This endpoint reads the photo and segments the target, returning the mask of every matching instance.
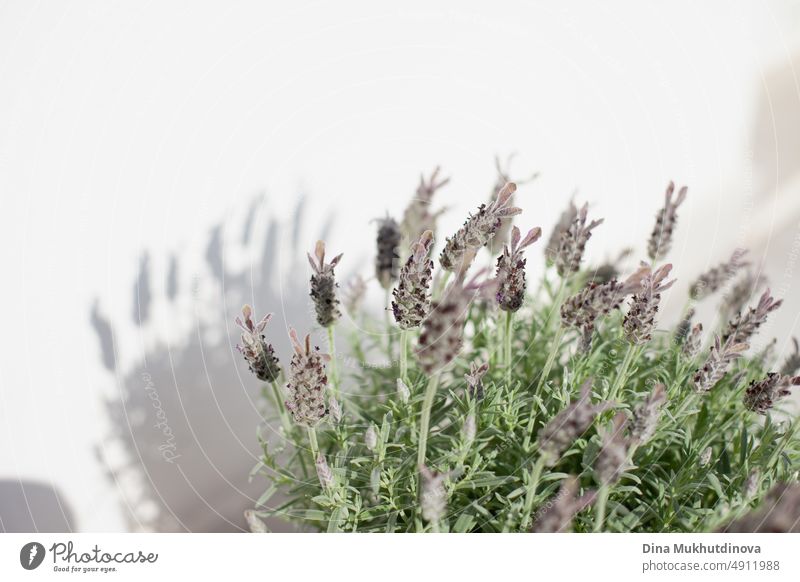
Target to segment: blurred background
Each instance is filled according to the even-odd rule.
[[[242,516],[266,486],[247,477],[258,458],[259,388],[233,348],[238,336],[231,322],[244,301],[277,314],[270,326],[281,356],[287,355],[286,324],[310,330],[305,253],[323,236],[332,252],[345,252],[339,276],[371,275],[375,219],[388,213],[400,219],[421,174],[439,165],[452,180],[436,197],[450,211],[440,220],[440,233],[452,232],[489,195],[496,176],[493,157],[517,153],[509,174],[516,180],[540,171],[540,178],[521,187],[516,202],[525,209],[517,224],[548,230],[573,194],[607,220],[590,242],[589,262],[599,262],[632,245],[641,255],[668,180],[689,186],[671,259],[680,280],[667,301],[665,319],[679,310],[691,279],[741,246],[749,248],[754,268],[786,302],[761,338],[776,337],[779,356],[791,350],[790,337],[800,333],[800,79],[800,1],[782,1],[440,2],[192,2],[164,2],[7,0],[0,3],[0,228],[3,281],[0,300],[0,531],[237,531],[246,527]],[[533,251],[529,265],[541,269],[542,254]]]

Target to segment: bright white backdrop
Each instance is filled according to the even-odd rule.
[[[115,381],[99,364],[98,344],[87,318],[94,298],[101,297],[104,312],[112,319],[129,318],[131,285],[142,249],[152,252],[158,265],[165,252],[201,250],[207,229],[222,217],[235,217],[263,189],[270,215],[290,214],[301,190],[311,197],[306,219],[313,224],[337,216],[329,245],[356,258],[373,236],[369,220],[387,211],[398,216],[411,194],[418,173],[440,164],[453,179],[440,201],[453,209],[442,222],[444,232],[458,225],[465,212],[484,200],[494,179],[493,155],[519,152],[514,168],[521,175],[542,171],[540,180],[522,190],[523,225],[549,227],[575,187],[608,221],[592,240],[592,256],[603,259],[607,250],[644,240],[667,180],[691,185],[673,260],[699,269],[725,256],[733,245],[753,242],[772,254],[779,282],[797,229],[796,193],[759,186],[774,168],[757,167],[752,138],[759,108],[767,107],[767,130],[785,123],[780,110],[772,111],[767,77],[774,66],[790,61],[798,45],[798,2],[691,1],[537,2],[192,2],[98,2],[0,2],[0,254],[4,280],[0,292],[0,478],[31,478],[55,484],[72,504],[82,531],[124,529],[115,493],[91,451],[108,429],[98,399]],[[152,338],[120,330],[127,357],[135,358]],[[163,334],[171,333],[170,313],[159,313]],[[782,333],[794,327],[796,310],[787,314]],[[797,291],[785,280],[785,295]]]

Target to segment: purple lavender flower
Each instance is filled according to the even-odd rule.
[[[402,235],[398,223],[388,215],[387,217],[379,221],[379,227],[376,241],[377,251],[375,262],[375,268],[376,278],[380,284],[384,289],[388,289],[397,278],[398,274],[399,247]]]
[[[764,291],[755,308],[750,308],[745,314],[741,314],[728,324],[728,326],[723,336],[723,341],[727,341],[728,338],[732,338],[735,343],[748,343],[758,330],[767,320],[769,313],[779,308],[784,301],[776,299],[770,295],[770,290],[769,288]]]
[[[482,379],[489,369],[489,363],[487,362],[480,364],[480,365],[475,362],[470,362],[470,372],[464,375],[468,385],[467,391],[470,397],[480,401],[485,397]]]
[[[336,295],[336,290],[338,286],[335,281],[334,269],[341,259],[342,253],[332,259],[330,263],[325,264],[325,245],[323,241],[317,241],[315,249],[315,258],[308,254],[308,259],[313,271],[310,282],[311,290],[310,294],[314,302],[317,321],[322,327],[330,327],[341,315],[338,309],[339,300]]]
[[[312,348],[309,335],[305,336],[305,341],[301,344],[294,329],[290,329],[289,333],[295,353],[291,361],[287,386],[288,398],[285,404],[297,423],[305,426],[312,427],[316,425],[330,413],[326,399],[326,390],[328,382],[326,370],[326,364],[331,356],[319,352],[319,348]]]
[[[662,409],[667,400],[667,394],[664,384],[660,383],[656,383],[651,392],[645,400],[634,408],[633,416],[630,429],[630,438],[632,446],[638,446],[645,443],[650,440],[655,433],[658,424]]]
[[[530,230],[522,241],[519,228],[514,226],[512,230],[511,246],[504,246],[503,254],[498,258],[496,275],[498,283],[496,299],[501,310],[508,311],[518,311],[523,304],[526,287],[525,270],[526,259],[522,256],[525,249],[539,239],[541,235],[541,229],[537,227]]]
[[[696,371],[693,377],[694,388],[698,392],[709,392],[725,375],[731,363],[742,355],[750,346],[745,343],[734,343],[733,338],[729,338],[724,344],[720,340],[719,336],[715,336],[714,344],[710,350],[709,356],[703,366]]]
[[[741,249],[736,249],[729,260],[718,265],[700,276],[691,286],[691,295],[694,299],[699,300],[705,298],[718,290],[726,283],[742,268],[749,264],[742,260],[748,251]]]
[[[629,443],[625,436],[624,432],[628,417],[623,412],[619,412],[614,417],[611,431],[602,433],[602,445],[595,462],[594,469],[598,482],[603,485],[614,485],[629,465],[628,460]]]
[[[252,308],[248,305],[244,305],[242,309],[242,317],[235,318],[235,323],[242,329],[241,344],[236,346],[237,350],[243,355],[249,366],[250,371],[260,380],[264,382],[272,382],[276,380],[280,373],[279,359],[275,356],[273,346],[266,341],[263,331],[274,314],[268,314],[257,323],[252,322]]]
[[[660,209],[656,217],[656,223],[648,243],[648,256],[654,261],[663,259],[668,253],[671,247],[673,235],[677,220],[677,209],[684,201],[687,195],[688,188],[685,186],[681,188],[676,199],[672,200],[675,188],[674,182],[670,181],[665,194],[665,203],[664,208]]]
[[[781,370],[782,375],[791,375],[800,369],[800,347],[797,338],[792,338],[793,346],[793,351],[786,359]]]
[[[533,533],[563,533],[571,531],[575,516],[581,511],[589,507],[596,500],[596,491],[591,490],[578,497],[579,485],[578,480],[575,476],[571,475],[564,480],[558,493],[537,512],[532,529]]]
[[[668,289],[674,284],[675,280],[665,281],[672,268],[672,264],[666,264],[641,279],[641,290],[633,295],[629,310],[623,321],[623,329],[628,340],[632,343],[640,345],[649,342],[652,338],[652,333],[655,328],[655,319],[658,312],[662,292]]]
[[[753,380],[745,393],[744,400],[744,404],[746,408],[759,414],[764,415],[772,408],[777,401],[789,395],[793,386],[800,385],[800,376],[790,376],[782,375],[778,373],[770,372],[766,377],[758,381]]]
[[[449,178],[439,178],[440,167],[436,167],[428,180],[422,174],[414,197],[406,209],[404,215],[401,228],[407,240],[417,240],[426,231],[436,232],[436,223],[439,216],[443,213],[445,209],[441,209],[434,212],[431,211],[432,200],[435,193],[449,182]]]
[[[603,223],[604,219],[594,220],[587,225],[588,202],[581,208],[576,217],[567,229],[561,233],[555,255],[555,262],[558,273],[562,277],[566,277],[578,271],[581,263],[587,242],[591,238],[593,229]]]
[[[411,254],[401,270],[397,286],[393,291],[392,310],[395,320],[402,329],[408,329],[418,327],[429,313],[431,306],[430,290],[433,262],[430,258],[430,251],[433,244],[433,233],[429,230],[423,233],[417,242],[411,246]]]

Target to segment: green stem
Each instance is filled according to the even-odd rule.
[[[538,486],[546,459],[546,455],[540,455],[535,464],[531,472],[527,489],[521,526],[523,530],[528,528],[531,520],[531,514],[536,494],[536,490]]]
[[[607,502],[610,490],[609,485],[602,485],[598,492],[596,504],[596,511],[594,529],[594,533],[602,532],[605,520]]]
[[[435,372],[429,380],[424,397],[421,413],[417,462],[418,467],[425,464],[428,435],[432,407],[439,381],[439,372]]]
[[[401,329],[400,336],[400,378],[407,386],[408,384],[408,330],[405,329]]]
[[[319,446],[315,428],[312,426],[308,426],[308,435],[313,461],[315,464],[319,455]]]
[[[285,434],[288,437],[292,432],[293,427],[284,403],[281,397],[279,387],[276,380],[274,380],[270,383],[275,401],[276,410],[278,411]]]
[[[504,362],[506,374],[506,384],[511,385],[513,364],[512,355],[512,344],[513,322],[514,311],[507,311],[506,314],[505,328],[504,345]]]
[[[611,388],[607,400],[612,403],[616,398],[619,390],[622,385],[625,382],[628,370],[635,357],[639,347],[635,344],[630,344],[629,346],[614,383]]]
[[[327,329],[328,333],[329,349],[331,360],[331,382],[334,396],[339,402],[340,398],[340,394],[339,377],[338,366],[335,349],[334,325],[330,325]]]

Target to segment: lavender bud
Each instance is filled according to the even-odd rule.
[[[800,376],[791,377],[771,372],[762,380],[753,380],[745,393],[744,400],[744,404],[746,408],[759,414],[764,415],[774,407],[775,402],[787,396],[791,393],[791,387],[800,385]]]
[[[652,338],[652,333],[655,328],[655,320],[659,307],[662,292],[674,285],[675,279],[665,282],[672,268],[672,264],[666,264],[643,278],[641,284],[641,290],[633,295],[629,310],[623,321],[623,327],[626,337],[631,343],[640,345],[649,342]]]
[[[529,231],[525,238],[521,240],[521,232],[515,225],[512,230],[511,246],[504,246],[503,254],[498,258],[496,275],[498,282],[498,289],[496,295],[497,303],[502,310],[515,312],[519,310],[523,304],[526,287],[525,270],[526,260],[522,257],[524,249],[538,240],[541,235],[541,229],[537,227]]]
[[[438,166],[427,181],[424,176],[420,176],[420,181],[414,197],[405,211],[402,223],[402,230],[407,240],[416,240],[426,231],[436,232],[436,220],[444,212],[444,208],[432,213],[430,209],[434,193],[449,182],[449,178],[439,179],[440,168]]]
[[[266,342],[263,331],[274,314],[268,314],[257,323],[252,322],[252,309],[248,304],[242,307],[242,317],[235,320],[236,325],[242,329],[241,344],[236,346],[237,350],[241,353],[248,364],[250,371],[260,380],[264,382],[272,382],[276,380],[280,373],[279,361],[275,355],[272,345]]]
[[[679,191],[677,198],[673,201],[672,198],[675,188],[675,184],[671,181],[667,188],[665,196],[665,205],[657,214],[656,219],[656,223],[648,243],[648,256],[654,261],[662,259],[666,256],[671,247],[673,235],[677,219],[677,209],[682,204],[686,197],[688,190],[686,186],[682,187]]]
[[[770,289],[766,289],[760,298],[756,308],[750,308],[746,314],[737,316],[734,320],[730,322],[723,336],[723,342],[730,338],[737,343],[748,343],[758,330],[766,321],[769,314],[780,307],[784,301],[776,300],[770,294]]]
[[[337,255],[330,263],[325,264],[325,244],[321,241],[317,241],[315,249],[315,258],[308,254],[308,259],[313,271],[310,282],[311,290],[310,294],[314,302],[317,322],[323,327],[330,327],[341,315],[338,309],[339,300],[336,296],[336,287],[334,269],[341,259],[342,254]]]
[[[392,310],[395,320],[402,329],[408,329],[418,327],[429,313],[431,306],[430,290],[433,262],[430,258],[430,252],[433,242],[433,233],[429,230],[423,233],[417,242],[411,246],[411,254],[401,270],[397,286],[393,291]]]
[[[380,221],[377,236],[377,253],[375,262],[376,278],[384,289],[388,289],[397,278],[398,274],[399,247],[401,240],[401,236],[400,227],[395,220],[388,216]]]
[[[467,390],[470,397],[478,401],[482,401],[485,395],[482,380],[483,376],[489,371],[489,363],[483,363],[479,365],[475,362],[470,362],[470,372],[464,375],[468,386]]]
[[[264,522],[259,518],[254,510],[249,509],[244,511],[244,515],[249,528],[252,533],[268,533],[269,530]]]
[[[648,397],[634,409],[630,434],[631,444],[637,446],[643,444],[650,440],[655,433],[659,420],[663,406],[666,402],[667,398],[666,390],[664,384],[657,383]]]
[[[574,519],[577,514],[591,505],[596,499],[596,491],[587,491],[583,496],[577,496],[579,488],[577,477],[570,475],[562,484],[558,494],[538,511],[535,517],[532,532],[539,533],[563,533],[571,531]]]
[[[731,279],[741,268],[745,267],[748,263],[742,260],[747,251],[743,249],[736,249],[729,260],[711,269],[699,277],[691,287],[691,295],[694,299],[699,300],[704,298],[715,292]]]
[[[554,417],[541,430],[538,436],[538,447],[541,455],[545,456],[546,460],[545,464],[549,467],[554,466],[560,458],[589,427],[593,422],[596,416],[610,407],[610,403],[604,402],[595,405],[591,404],[591,393],[592,379],[587,379],[582,386],[579,398],[571,403]]]
[[[781,370],[782,375],[791,375],[800,369],[800,346],[796,337],[792,339],[794,351],[786,359]]]
[[[377,433],[375,429],[374,425],[370,424],[365,433],[364,440],[366,447],[371,451],[375,451],[377,444],[378,440]]]
[[[315,463],[317,475],[320,483],[323,489],[328,490],[333,489],[335,482],[333,474],[324,456],[320,453],[318,455]]]
[[[708,392],[724,377],[731,363],[736,359],[742,356],[743,352],[749,348],[748,344],[740,343],[733,343],[732,338],[723,344],[718,336],[715,336],[714,343],[710,350],[709,356],[703,366],[696,371],[693,377],[694,388],[698,392]]]
[[[708,445],[699,456],[699,463],[700,467],[706,467],[710,462],[713,451],[712,447]]]
[[[481,205],[475,215],[470,215],[461,228],[451,237],[446,239],[445,246],[439,258],[442,268],[448,271],[455,272],[468,266],[464,260],[469,250],[478,250],[487,244],[497,232],[503,218],[507,218],[520,214],[522,209],[510,206],[511,197],[516,189],[516,185],[508,182],[500,191],[494,201],[488,205]]]
[[[449,478],[449,473],[440,473],[431,470],[423,464],[419,467],[421,478],[421,488],[420,503],[422,516],[428,523],[435,523],[440,521],[445,515],[447,508],[447,494],[444,485],[445,481]]]
[[[398,378],[396,383],[397,385],[397,389],[400,399],[403,404],[408,403],[410,396],[410,390],[402,379]]]
[[[290,329],[289,333],[295,353],[291,361],[287,387],[289,398],[286,402],[287,408],[291,413],[296,423],[306,426],[313,427],[327,416],[329,412],[325,397],[328,380],[326,372],[326,362],[331,358],[326,354],[320,353],[318,348],[311,349],[309,334],[305,338],[305,343],[301,344],[294,329]]]
[[[591,238],[593,229],[603,223],[604,219],[594,220],[587,225],[588,204],[584,204],[568,228],[560,235],[555,261],[558,274],[563,278],[575,273],[579,270],[587,242]]]
[[[597,479],[602,485],[614,485],[628,466],[628,458],[629,444],[624,436],[624,429],[627,423],[626,413],[621,412],[615,415],[611,431],[604,433],[602,439],[603,443],[596,460],[594,468]]]

